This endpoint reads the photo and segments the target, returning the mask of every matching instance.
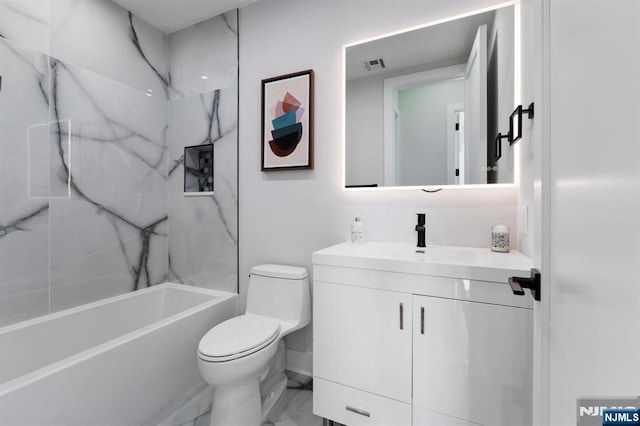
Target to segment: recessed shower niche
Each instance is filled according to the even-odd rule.
[[[213,194],[214,189],[213,168],[213,144],[201,145],[186,147],[184,153],[184,195],[208,195]]]

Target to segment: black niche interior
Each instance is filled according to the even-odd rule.
[[[185,147],[184,156],[184,193],[210,192],[214,192],[213,166],[213,144]]]

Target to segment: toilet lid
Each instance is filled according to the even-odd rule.
[[[280,321],[272,318],[254,314],[246,314],[225,321],[214,327],[201,339],[198,349],[200,355],[211,361],[225,361],[241,357],[257,351],[272,342],[278,335],[280,328]]]

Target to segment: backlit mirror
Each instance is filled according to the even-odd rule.
[[[509,117],[514,108],[515,32],[515,6],[509,5],[410,30],[345,47],[345,183],[347,187],[455,185],[514,182],[514,153],[506,138],[496,139],[497,133],[507,134],[509,127]]]

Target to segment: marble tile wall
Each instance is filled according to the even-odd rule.
[[[238,72],[238,36],[237,11],[231,11],[173,33],[169,35],[171,87],[171,99],[180,99],[189,98],[218,89],[230,87],[236,83]]]
[[[10,40],[14,43],[24,48],[34,50],[41,53],[49,54],[50,50],[50,37],[49,33],[50,21],[50,4],[51,0],[0,0],[0,37],[6,40]]]
[[[110,0],[52,0],[50,23],[51,36],[50,43],[51,55],[61,60],[95,72],[151,94],[167,98],[169,93],[168,35],[158,30]]]
[[[166,101],[88,70],[51,58],[51,81],[53,97],[51,101],[52,142],[61,155],[52,156],[51,165],[56,171],[55,176],[65,177],[71,169],[71,196],[50,198],[50,272],[51,310],[54,311],[163,282],[167,277],[167,158],[166,135],[168,119]],[[70,122],[70,128],[57,128],[57,122]]]
[[[3,83],[0,92],[0,326],[170,280],[233,291],[237,290],[237,49],[237,21],[235,12],[180,32],[169,47],[171,38],[108,0],[0,0],[0,73]],[[182,150],[184,146],[214,142],[216,161],[215,192],[213,196],[186,199],[182,195]],[[222,62],[211,61],[214,50],[202,56],[188,44],[209,45],[220,47]],[[181,76],[172,88],[170,70]],[[178,61],[170,66],[169,54],[174,53]],[[202,75],[213,77],[203,85]],[[236,63],[227,59],[235,54]],[[197,79],[189,76],[196,69]]]
[[[237,69],[237,11],[233,11],[169,35],[172,87],[169,109],[169,255],[171,281],[228,291],[237,292],[238,202],[237,191]],[[214,155],[214,195],[185,197],[183,193],[183,165],[184,147],[213,143]]]
[[[42,194],[42,187],[37,196],[31,197],[29,193],[28,153],[31,146],[35,148],[48,147],[49,100],[50,96],[48,57],[43,54],[23,48],[0,38],[0,74],[3,78],[0,93],[0,325],[13,322],[47,313],[49,308],[48,292],[49,248],[49,221],[50,209],[48,194]],[[33,165],[48,167],[48,152],[45,161]],[[29,144],[29,129],[33,137]]]

